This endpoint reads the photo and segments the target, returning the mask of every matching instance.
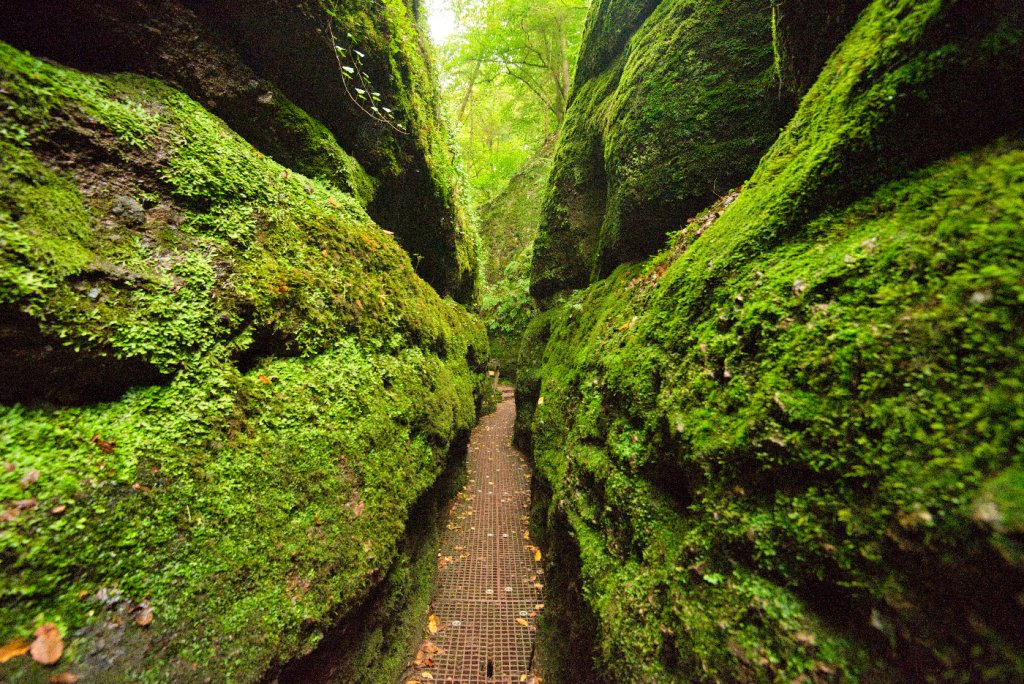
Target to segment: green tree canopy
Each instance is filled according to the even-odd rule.
[[[587,5],[586,0],[451,0],[450,5],[456,16],[458,31],[441,47],[446,96],[453,118],[459,123],[461,141],[471,178],[481,200],[488,199],[501,189],[511,176],[561,125],[569,95],[572,65],[578,52]]]

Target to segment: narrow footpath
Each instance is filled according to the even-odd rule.
[[[450,509],[439,552],[439,570],[434,588],[427,630],[429,636],[413,658],[402,682],[477,684],[536,682],[535,641],[537,616],[542,611],[543,567],[540,551],[529,541],[528,522],[531,476],[523,455],[511,445],[515,408],[512,388],[502,387],[502,401],[495,412],[483,418],[472,434],[468,452],[468,482]]]

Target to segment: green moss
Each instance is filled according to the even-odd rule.
[[[281,95],[277,95],[273,101],[276,112],[275,118],[287,138],[278,141],[265,151],[283,164],[309,177],[320,179],[332,184],[343,192],[353,195],[366,207],[374,200],[378,181],[369,175],[358,162],[341,148],[330,131],[321,123]]]
[[[475,302],[479,293],[479,237],[467,214],[466,178],[454,138],[443,117],[427,39],[415,15],[415,5],[401,0],[390,0],[370,6],[353,0],[318,0],[322,8],[334,19],[336,37],[345,37],[354,48],[369,54],[366,70],[387,76],[388,107],[394,110],[397,123],[405,134],[393,135],[387,126],[378,125],[372,136],[375,141],[364,164],[382,181],[382,191],[368,209],[378,221],[395,231],[408,251],[421,257],[416,270],[439,291],[463,303]],[[425,231],[421,216],[425,207],[431,207],[438,220]]]
[[[970,590],[960,583],[977,570],[994,579],[1015,572],[988,557],[964,512],[985,476],[1020,461],[1021,403],[1020,286],[1018,216],[1024,153],[1016,143],[966,155],[880,191],[849,209],[811,224],[806,240],[782,244],[716,287],[732,303],[691,312],[684,327],[670,314],[677,298],[665,285],[672,272],[692,265],[688,251],[665,272],[670,253],[591,287],[552,312],[532,435],[538,472],[554,486],[556,505],[566,508],[581,549],[583,586],[600,623],[601,665],[619,679],[657,679],[700,669],[712,679],[811,675],[820,664],[853,678],[868,668],[862,651],[874,624],[927,653],[951,673],[996,672],[1012,679],[1021,667],[1019,654],[991,634],[1000,620],[999,582]],[[822,592],[847,605],[847,619],[824,625],[818,616]],[[988,485],[981,497],[1012,499],[1011,474]],[[963,596],[980,622],[975,629],[959,623],[957,596]],[[921,573],[898,569],[915,561],[929,568]]]
[[[791,100],[780,97],[775,85],[770,13],[763,3],[734,0],[712,2],[681,0],[659,4],[653,11],[644,3],[598,3],[590,10],[591,41],[609,32],[595,28],[607,13],[627,12],[644,18],[616,59],[602,59],[607,66],[584,82],[578,78],[556,156],[535,257],[534,293],[543,299],[558,291],[580,287],[610,273],[618,264],[640,260],[661,248],[666,234],[679,228],[681,221],[726,192],[749,174],[792,110]],[[589,54],[585,44],[581,60]]]
[[[0,508],[31,495],[39,505],[4,523],[1,639],[29,635],[41,621],[57,621],[70,641],[65,661],[84,674],[149,681],[184,681],[202,675],[245,681],[312,649],[330,626],[365,599],[397,563],[411,505],[431,488],[446,464],[448,448],[473,425],[487,343],[482,325],[416,277],[406,252],[369,220],[356,198],[281,167],[259,153],[189,98],[158,83],[136,77],[95,77],[47,65],[0,44],[0,122],[23,133],[0,142],[0,300],[33,316],[47,340],[96,354],[144,359],[164,372],[164,385],[137,388],[114,402],[77,406],[0,406],[0,454],[13,468],[0,473]],[[115,195],[141,199],[146,219],[132,223],[112,211]],[[42,670],[22,659],[3,665],[5,678],[45,678]],[[141,630],[127,611],[144,601],[156,611],[153,626]],[[103,155],[105,166],[76,165],[73,176],[54,170],[89,155]],[[119,620],[124,649],[97,639]],[[36,469],[40,480],[25,489],[19,479]],[[111,656],[113,665],[88,656],[94,647]],[[140,113],[136,128],[118,123],[133,113]]]
[[[553,488],[548,519],[564,514],[579,550],[578,583],[598,622],[596,670],[614,681],[858,681],[1014,681],[1024,674],[1024,661],[1015,634],[1013,587],[1020,585],[1019,537],[998,522],[1012,519],[1024,426],[1021,221],[1024,166],[1020,116],[992,95],[1020,86],[1023,16],[967,7],[966,3],[873,2],[829,61],[796,115],[735,201],[689,223],[649,262],[623,268],[552,308],[528,330],[522,350],[521,400],[539,476]]]

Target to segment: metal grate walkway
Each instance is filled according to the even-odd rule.
[[[515,411],[512,388],[502,388],[502,401],[495,413],[484,417],[472,433],[468,456],[468,483],[452,505],[441,542],[438,574],[435,584],[427,640],[421,647],[402,681],[477,684],[536,682],[541,680],[533,677],[536,619],[542,608],[543,569],[539,551],[529,541],[527,521],[530,496],[530,473],[522,454],[510,445]]]

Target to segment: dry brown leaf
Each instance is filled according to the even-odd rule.
[[[535,562],[540,562],[542,559],[542,554],[540,550],[535,548],[534,551],[534,558]]]
[[[18,657],[28,652],[30,648],[30,643],[22,639],[15,639],[5,644],[0,647],[0,663],[4,663],[16,657]]]
[[[27,472],[20,480],[20,484],[23,489],[30,487],[38,481],[40,477],[40,471],[35,469],[34,469]]]
[[[520,625],[525,627],[529,626],[529,625],[528,621],[518,616],[515,620],[516,623]]]
[[[79,680],[79,676],[69,672],[63,673],[51,676],[49,680],[50,684],[76,684]]]
[[[144,606],[136,619],[136,623],[140,626],[145,627],[152,623],[154,616],[154,612],[152,608],[148,606]]]
[[[16,465],[12,462],[5,462],[4,465],[5,471],[9,473],[14,472],[16,469]]]
[[[420,684],[422,683],[418,680],[415,680],[411,679],[406,681],[406,684]]]
[[[66,511],[66,505],[62,504],[51,509],[52,514],[58,515]]]
[[[431,635],[437,634],[439,630],[439,621],[436,615],[431,614],[428,619],[428,630]]]
[[[262,374],[258,374],[257,380],[261,383],[266,385],[270,385],[274,382],[267,376]]]
[[[433,681],[434,679],[433,675],[428,672],[424,672],[420,674],[420,675],[424,681]]]
[[[90,440],[90,442],[98,447],[102,453],[111,454],[115,449],[116,443],[103,440],[97,432]]]
[[[437,654],[442,654],[445,652],[430,641],[425,641],[417,652],[414,661],[417,668],[428,667],[432,667],[434,663],[430,656]]]
[[[340,203],[332,197],[328,197],[327,201],[331,206],[336,208],[340,208]]]
[[[539,590],[543,589],[544,584],[537,582],[536,581],[533,585],[534,588]]]
[[[523,539],[529,541],[530,537],[529,531],[528,530],[523,532]]]
[[[35,632],[35,638],[30,647],[30,656],[38,663],[44,665],[51,665],[57,662],[63,654],[64,645],[62,637],[57,626],[51,623],[46,623],[38,628]]]

